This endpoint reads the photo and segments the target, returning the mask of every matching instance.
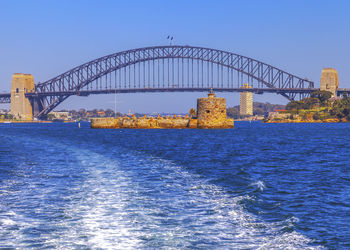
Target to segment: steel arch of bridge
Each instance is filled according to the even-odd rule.
[[[0,97],[0,103],[10,103],[11,101],[10,95],[9,93],[3,94],[1,92]]]
[[[35,92],[26,94],[32,101],[35,107],[35,117],[41,117],[47,114],[68,97],[72,95],[85,95],[101,93],[117,93],[173,91],[202,91],[210,89],[217,91],[241,91],[240,86],[246,82],[253,85],[253,90],[279,93],[290,100],[294,100],[298,93],[302,96],[314,90],[314,83],[308,80],[286,72],[270,65],[251,58],[225,51],[207,48],[187,46],[165,46],[147,47],[124,51],[102,57],[83,64],[45,82],[36,84]]]

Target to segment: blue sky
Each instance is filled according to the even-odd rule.
[[[340,87],[350,88],[350,31],[350,1],[299,1],[295,0],[239,1],[214,0],[210,1],[183,0],[169,1],[131,1],[86,1],[74,0],[31,1],[1,0],[0,5],[0,91],[9,91],[12,74],[18,72],[33,74],[36,82],[49,79],[85,62],[111,53],[138,47],[167,44],[166,35],[173,34],[175,44],[184,44],[221,49],[252,57],[302,77],[306,77],[314,81],[318,87],[322,67],[334,67],[339,71]],[[202,93],[180,93],[176,94],[130,94],[118,95],[118,110],[125,112],[130,109],[134,112],[186,112],[196,104],[196,98],[205,95]],[[97,95],[86,97],[71,97],[57,108],[114,108],[114,95]],[[274,94],[254,95],[256,101],[276,103],[287,103],[284,98]],[[239,103],[239,94],[219,94],[227,98],[228,105],[235,105]]]

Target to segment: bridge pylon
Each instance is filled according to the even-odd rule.
[[[321,75],[320,84],[320,90],[328,91],[331,92],[333,97],[336,96],[338,88],[339,88],[339,82],[337,70],[333,68],[324,68],[322,71]]]
[[[31,102],[25,95],[26,93],[30,93],[34,92],[35,88],[34,79],[32,74],[15,73],[12,77],[11,88],[11,113],[15,118],[23,120],[33,120],[33,110]]]
[[[240,114],[243,115],[253,115],[253,93],[251,92],[245,91],[240,93]],[[253,87],[247,83],[240,88],[245,89],[249,89]]]

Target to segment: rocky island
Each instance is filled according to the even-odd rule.
[[[91,119],[91,128],[119,128],[142,129],[185,129],[187,128],[192,129],[196,128],[203,129],[219,129],[232,128],[234,127],[234,123],[233,119],[228,119],[226,111],[226,102],[225,98],[216,97],[214,93],[209,93],[207,98],[201,98],[197,99],[197,110],[195,117],[187,115],[184,117],[174,115],[173,117],[160,117],[159,115],[156,117],[148,117],[136,118],[134,115],[130,117],[127,116],[115,118],[97,118]]]

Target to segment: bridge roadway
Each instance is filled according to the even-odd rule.
[[[282,93],[311,94],[309,93],[313,92],[321,89],[316,88],[298,89],[275,88],[277,89],[259,88],[252,88],[248,89],[238,88],[157,88],[139,89],[111,89],[91,90],[69,91],[60,92],[30,93],[25,93],[26,97],[33,98],[33,97],[54,96],[60,95],[65,96],[77,95],[78,96],[88,96],[92,94],[109,94],[136,93],[140,93],[173,92],[209,92],[211,89],[215,92],[252,92],[256,94],[271,93],[281,94]],[[0,93],[0,104],[11,103],[11,93]],[[341,95],[345,93],[350,96],[350,88],[339,88],[337,91],[337,96]]]
[[[256,94],[270,93],[274,93],[278,94],[285,93],[308,94],[319,89],[315,88],[303,88],[298,89],[286,88],[274,88],[276,89],[268,88],[252,88],[248,89],[238,88],[209,88],[205,87],[201,88],[183,88],[175,87],[173,88],[142,88],[138,89],[133,88],[129,89],[110,89],[88,90],[69,91],[55,92],[46,92],[36,93],[34,92],[30,93],[26,93],[25,96],[29,98],[37,97],[58,96],[56,95],[69,96],[73,95],[82,96],[88,96],[92,94],[110,94],[117,93],[115,94],[128,93],[137,93],[172,92],[209,92],[211,89],[215,92],[252,92]],[[0,103],[10,103],[10,93],[0,93]],[[348,91],[350,94],[350,88]]]
[[[309,88],[307,89],[279,89],[257,88],[244,89],[242,88],[210,88],[206,87],[184,88],[175,87],[173,88],[143,88],[137,89],[139,88],[113,89],[86,90],[72,91],[53,92],[37,93],[27,93],[26,96],[29,97],[52,96],[62,95],[63,96],[70,95],[87,96],[91,94],[102,94],[125,93],[140,93],[163,92],[207,92],[211,91],[218,92],[252,92],[258,94],[263,94],[264,92],[269,93],[279,93],[277,94],[286,93],[308,94],[319,89],[314,88],[312,89]]]
[[[31,98],[35,97],[58,96],[56,95],[69,96],[73,95],[82,96],[88,96],[92,94],[109,94],[136,93],[140,93],[171,92],[209,92],[211,89],[215,92],[252,92],[256,94],[271,93],[281,94],[282,93],[310,94],[312,92],[319,90],[318,88],[306,88],[302,89],[278,88],[274,89],[270,88],[252,88],[248,89],[238,88],[178,88],[152,88],[134,89],[136,88],[128,89],[111,89],[91,90],[69,91],[56,92],[34,93],[26,93],[25,96]],[[0,93],[0,103],[11,103],[11,93]],[[338,96],[344,94],[350,95],[350,89],[340,88],[336,91]]]

